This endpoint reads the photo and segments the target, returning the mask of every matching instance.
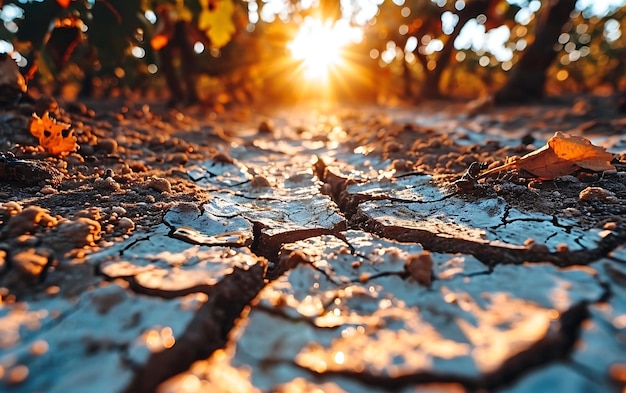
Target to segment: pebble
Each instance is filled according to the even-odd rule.
[[[135,228],[135,224],[134,223],[131,219],[126,217],[122,217],[119,221],[117,225],[118,228],[124,233],[128,233],[132,232]]]
[[[153,189],[159,192],[170,192],[172,191],[171,187],[171,183],[168,180],[164,178],[155,177],[151,177],[147,179],[146,187]]]
[[[186,164],[189,160],[189,159],[188,155],[184,152],[178,152],[171,154],[167,155],[166,160],[169,163],[173,165],[182,165]]]
[[[603,229],[608,230],[613,230],[617,229],[617,223],[615,222],[608,222],[603,225]]]
[[[23,382],[27,379],[29,374],[29,370],[27,366],[23,365],[17,365],[8,371],[7,380],[8,384],[18,384]]]
[[[420,284],[429,287],[431,284],[433,261],[430,252],[426,251],[419,254],[409,256],[405,263],[405,267],[406,271],[410,273],[411,277]]]
[[[106,154],[114,154],[118,149],[118,143],[115,139],[111,138],[106,138],[99,141],[96,146],[96,150],[100,151]]]
[[[115,181],[112,177],[108,177],[104,179],[100,178],[95,179],[94,184],[94,188],[96,189],[107,190],[115,192],[117,192],[121,190],[121,188],[120,184]]]
[[[8,216],[13,216],[22,212],[22,207],[19,203],[12,201],[10,201],[0,205],[0,210],[5,214],[10,215]]]
[[[275,129],[274,123],[270,120],[263,120],[259,125],[258,132],[261,133],[273,133]]]
[[[113,206],[111,209],[112,213],[114,213],[121,217],[122,216],[126,215],[127,212],[126,209],[120,206]]]
[[[610,191],[600,187],[588,187],[580,192],[579,197],[580,201],[588,201],[597,200],[606,202],[610,203],[614,203],[618,201],[614,193]]]
[[[33,248],[18,252],[11,257],[12,265],[23,278],[30,279],[35,278],[41,275],[49,261],[48,255],[42,255],[46,252],[40,252]]]
[[[76,217],[85,217],[94,220],[100,220],[102,217],[102,210],[98,207],[93,206],[86,209],[81,210],[76,213]]]
[[[271,187],[271,185],[267,178],[261,175],[255,175],[251,181],[251,186],[257,188],[264,188]]]
[[[64,249],[80,248],[87,245],[95,246],[95,242],[100,239],[101,226],[99,222],[85,217],[79,217],[73,221],[63,221],[58,224],[58,235],[59,239],[58,244],[54,244]]]
[[[45,195],[49,195],[58,193],[58,190],[57,190],[53,187],[49,185],[45,185],[45,186],[41,188],[40,192]]]
[[[42,339],[40,339],[33,342],[30,347],[30,353],[35,356],[40,356],[44,354],[48,351],[49,347],[49,346],[48,342]]]
[[[8,229],[7,234],[10,237],[15,237],[27,233],[32,233],[38,226],[47,227],[51,227],[57,225],[57,218],[50,216],[48,210],[33,205],[24,209],[18,214],[12,216],[8,222],[7,229]]]

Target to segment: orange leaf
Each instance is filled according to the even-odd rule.
[[[615,167],[609,163],[613,158],[613,154],[606,152],[604,148],[593,145],[590,141],[582,137],[556,132],[546,145],[528,154],[513,162],[489,170],[481,174],[480,178],[509,169],[517,169],[525,172],[536,178],[543,180],[551,180],[563,176],[569,175],[581,168],[597,171],[615,170]]]
[[[33,113],[33,119],[30,125],[30,131],[32,135],[38,138],[41,146],[50,153],[56,155],[64,155],[77,149],[76,138],[75,138],[69,124],[58,122],[54,119],[49,117],[48,111],[41,118]]]
[[[72,0],[56,0],[59,5],[63,8],[67,8],[70,5],[71,1]]]
[[[601,147],[595,146],[588,140],[579,136],[574,136],[559,132],[547,142],[559,159],[575,162],[580,167],[594,171],[600,171],[613,170],[616,168],[609,163],[613,159],[613,155]]]

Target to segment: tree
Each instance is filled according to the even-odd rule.
[[[443,47],[438,56],[434,67],[429,66],[429,61],[424,55],[419,52],[418,47],[414,52],[417,58],[423,65],[425,72],[425,80],[421,87],[420,97],[429,98],[437,98],[441,96],[440,84],[443,71],[449,66],[452,54],[454,50],[454,42],[460,33],[462,28],[470,19],[475,18],[482,13],[486,13],[492,0],[475,0],[467,3],[465,6],[457,15],[459,19],[452,32],[448,37]]]
[[[566,22],[570,19],[570,15],[576,5],[576,0],[545,0],[537,16],[535,31],[535,38],[533,42],[522,55],[519,61],[512,70],[505,84],[494,95],[495,104],[502,104],[526,102],[543,98],[547,71],[557,55],[554,46]]]

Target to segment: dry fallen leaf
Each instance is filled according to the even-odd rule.
[[[49,117],[48,111],[41,118],[33,113],[33,119],[30,125],[30,131],[32,135],[38,138],[41,146],[50,153],[56,155],[63,155],[76,150],[77,146],[75,138],[69,124],[58,122],[54,119]]]
[[[481,174],[480,178],[509,169],[516,169],[527,173],[533,177],[542,180],[551,180],[563,176],[569,175],[582,168],[598,172],[616,169],[610,162],[613,158],[613,154],[607,152],[604,148],[594,145],[584,137],[570,135],[557,131],[554,136],[548,140],[547,144],[515,161],[489,170]]]

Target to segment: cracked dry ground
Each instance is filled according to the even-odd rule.
[[[221,113],[151,111],[149,106],[126,106],[120,111],[102,108],[93,113],[59,110],[56,115],[74,124],[81,151],[63,159],[42,160],[60,169],[62,183],[30,186],[19,181],[2,182],[0,221],[0,390],[12,392],[194,392],[385,392],[389,391],[620,392],[626,387],[626,180],[623,173],[582,174],[542,183],[521,182],[514,174],[486,181],[470,192],[459,192],[451,185],[473,161],[498,164],[510,156],[523,154],[542,144],[556,129],[585,136],[624,158],[626,121],[600,104],[581,113],[580,104],[503,109],[472,117],[462,115],[459,105],[439,103],[415,108],[376,108],[275,111],[264,117],[240,111]],[[2,145],[23,156],[41,156],[26,133],[28,109],[1,114]]]

